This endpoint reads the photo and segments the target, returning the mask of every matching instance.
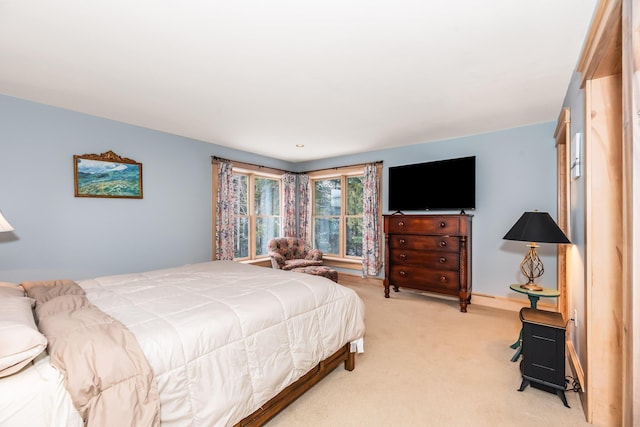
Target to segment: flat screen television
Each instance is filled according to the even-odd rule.
[[[391,167],[388,170],[388,211],[456,210],[474,210],[476,205],[476,156],[467,157]]]

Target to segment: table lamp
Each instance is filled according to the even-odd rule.
[[[14,229],[3,216],[1,212],[0,213],[0,232],[6,232],[13,231]]]
[[[536,284],[534,280],[542,276],[544,272],[543,264],[537,253],[537,243],[571,244],[571,242],[547,212],[525,212],[506,234],[503,239],[509,240],[531,242],[527,246],[530,248],[520,265],[520,269],[528,280],[526,284],[521,285],[521,288],[533,291],[541,291],[543,288]]]

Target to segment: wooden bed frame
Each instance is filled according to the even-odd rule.
[[[234,427],[257,427],[263,425],[281,411],[334,370],[343,361],[346,370],[351,371],[355,368],[355,353],[350,352],[350,344],[346,344],[334,354],[322,361],[315,367],[298,380],[286,388],[253,413],[234,425]]]

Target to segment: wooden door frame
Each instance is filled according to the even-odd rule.
[[[557,223],[567,236],[571,236],[569,219],[570,215],[570,176],[571,172],[570,157],[571,148],[570,147],[571,136],[570,121],[570,108],[563,108],[558,120],[554,137],[556,141],[557,163]],[[569,319],[568,306],[567,301],[571,301],[570,288],[567,288],[567,283],[569,279],[567,264],[567,257],[569,249],[568,245],[558,245],[557,262],[557,288],[560,294],[558,298],[558,310],[562,315],[564,319]]]
[[[640,422],[640,382],[639,376],[640,362],[634,356],[640,348],[633,332],[639,330],[640,302],[636,286],[639,278],[638,267],[633,265],[634,254],[640,253],[638,194],[640,189],[640,161],[638,157],[638,97],[639,85],[638,76],[640,18],[633,0],[601,0],[597,7],[578,68],[582,74],[585,102],[585,220],[587,330],[587,381],[585,386],[587,420],[598,425],[634,426]]]
[[[640,73],[640,5],[634,0],[622,0],[622,11],[622,92],[623,126],[622,132],[623,148],[623,255],[623,311],[623,420],[623,426],[635,426],[640,424],[640,349],[640,288],[640,265],[634,264],[640,255]]]

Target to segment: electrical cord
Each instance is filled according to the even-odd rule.
[[[577,392],[581,392],[582,391],[581,386],[577,379],[573,377],[569,376],[565,376],[565,390]],[[570,386],[568,385],[571,384]]]

